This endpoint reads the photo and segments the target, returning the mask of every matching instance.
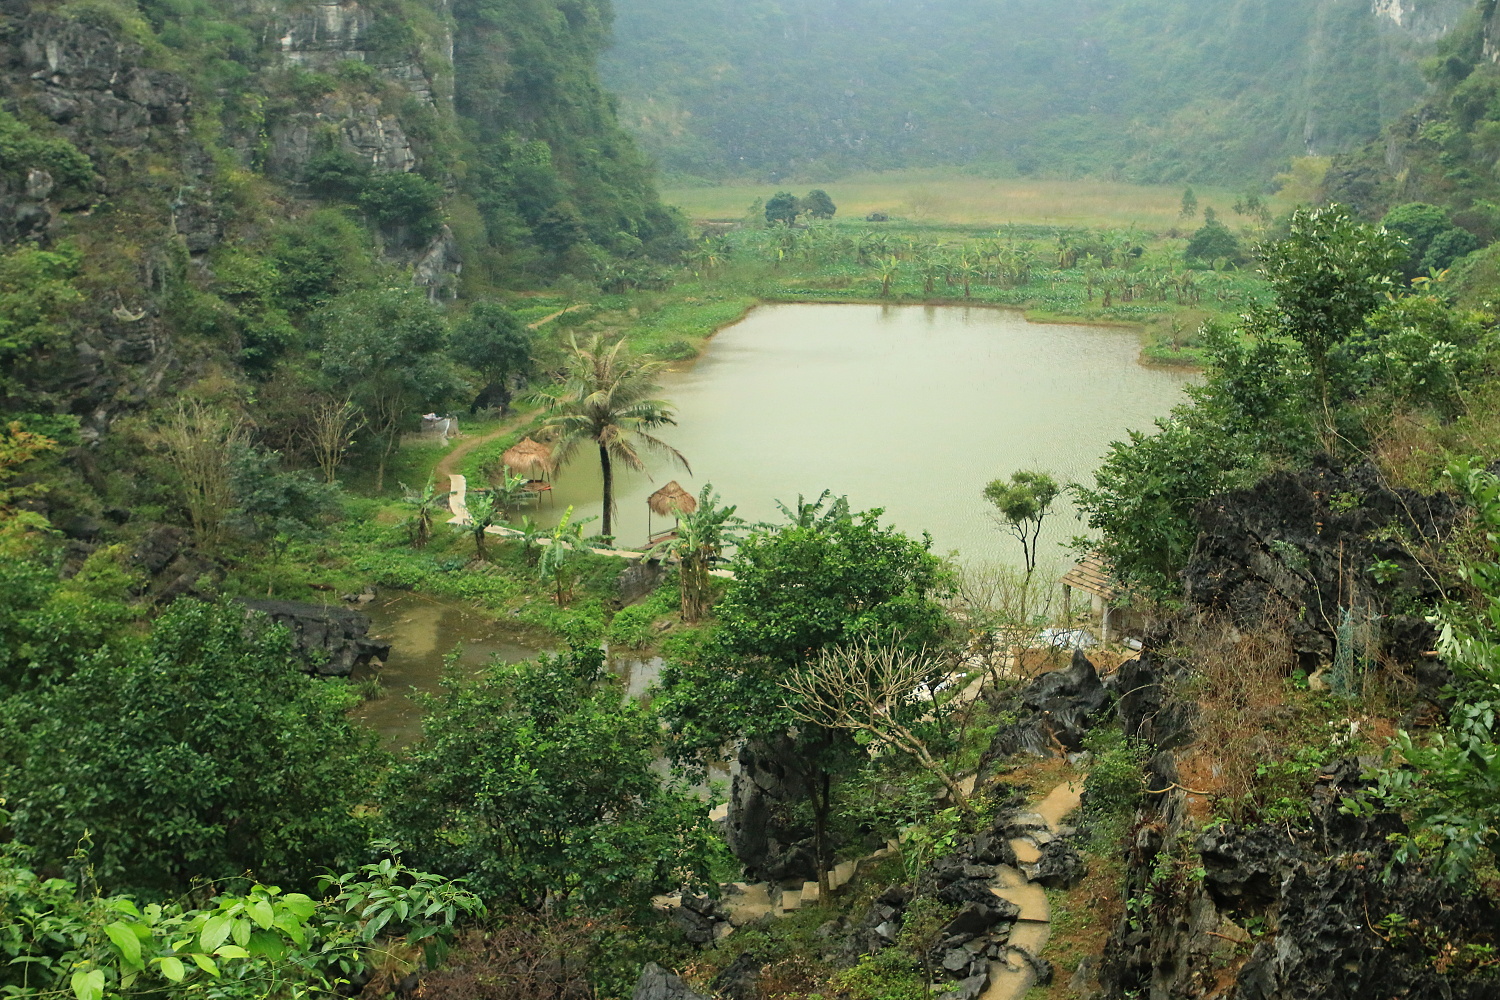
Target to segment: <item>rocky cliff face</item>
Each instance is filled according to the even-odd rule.
[[[73,247],[79,263],[65,267],[72,303],[38,339],[0,383],[0,412],[76,415],[85,444],[98,441],[120,416],[148,407],[167,387],[235,370],[247,359],[302,347],[304,320],[356,264],[370,274],[395,267],[436,300],[457,296],[461,277],[479,292],[592,260],[595,250],[634,252],[679,232],[591,74],[609,12],[601,0],[471,1],[452,11],[447,0],[217,0],[188,7],[58,0],[45,4],[0,0],[0,256],[26,240],[43,249]],[[327,222],[322,244],[309,248],[301,221],[325,208],[349,220]],[[454,100],[454,58],[470,75],[464,102]],[[472,280],[463,269],[477,258],[484,269]],[[469,36],[465,52],[455,53],[459,31]]]
[[[1261,824],[1204,823],[1179,773],[1177,753],[1165,750],[1151,761],[1149,802],[1138,812],[1127,852],[1127,910],[1109,938],[1098,974],[1105,998],[1149,997],[1153,1000],[1338,1000],[1374,997],[1485,998],[1497,996],[1494,980],[1459,954],[1488,947],[1500,918],[1492,903],[1465,885],[1450,886],[1425,869],[1394,863],[1392,836],[1404,831],[1398,816],[1353,816],[1346,807],[1364,786],[1361,774],[1374,760],[1343,760],[1320,770],[1304,810],[1294,818]],[[1162,718],[1186,719],[1192,711],[1171,702],[1173,665],[1146,655],[1117,681],[1151,696],[1120,701],[1119,711],[1127,731],[1177,744],[1192,737],[1181,726],[1163,728]]]

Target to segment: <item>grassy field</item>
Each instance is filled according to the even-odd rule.
[[[1183,188],[1090,181],[1010,179],[998,180],[915,171],[858,176],[824,184],[734,185],[663,190],[663,199],[697,220],[741,219],[756,199],[768,199],[781,188],[800,194],[821,185],[837,204],[840,218],[861,218],[874,211],[917,223],[986,224],[1022,223],[1113,228],[1135,227],[1153,232],[1196,228],[1202,221],[1179,219]],[[1241,192],[1210,188],[1194,189],[1200,208],[1212,207],[1227,220]],[[1281,196],[1270,198],[1270,208],[1279,213],[1287,207]]]

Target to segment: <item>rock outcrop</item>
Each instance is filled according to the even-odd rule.
[[[1449,494],[1422,495],[1413,490],[1387,488],[1377,470],[1368,464],[1345,467],[1322,460],[1307,470],[1276,472],[1250,489],[1230,492],[1205,501],[1195,514],[1199,532],[1194,551],[1182,575],[1185,599],[1192,608],[1225,613],[1238,624],[1282,619],[1310,670],[1334,657],[1345,608],[1363,625],[1378,615],[1385,652],[1404,662],[1414,662],[1431,641],[1431,631],[1420,617],[1393,613],[1391,597],[1400,593],[1408,606],[1431,607],[1442,597],[1412,551],[1444,539],[1459,516],[1459,502]]]
[[[740,749],[739,770],[733,777],[726,828],[726,838],[730,851],[742,862],[750,879],[775,882],[817,879],[817,868],[812,843],[812,830],[791,818],[790,805],[806,797],[794,749],[785,741],[774,744],[753,741]]]
[[[653,962],[644,967],[632,994],[632,1000],[708,1000],[700,994],[692,990],[677,976]]]
[[[374,661],[382,661],[389,656],[391,645],[367,637],[371,622],[367,615],[349,609],[278,600],[246,600],[242,602],[249,611],[264,614],[273,622],[289,630],[307,672],[323,676],[347,677],[357,668],[368,667]]]
[[[1447,884],[1425,867],[1395,863],[1392,837],[1405,831],[1397,815],[1352,813],[1345,806],[1366,787],[1361,777],[1376,761],[1343,760],[1321,768],[1300,817],[1244,826],[1224,822],[1204,827],[1189,808],[1188,792],[1181,787],[1174,749],[1190,741],[1192,713],[1174,694],[1173,680],[1183,674],[1186,665],[1148,652],[1120,673],[1119,684],[1133,688],[1117,702],[1125,732],[1156,743],[1160,751],[1148,764],[1149,796],[1137,815],[1127,853],[1126,911],[1112,933],[1097,968],[1099,993],[1110,1000],[1146,995],[1156,1000],[1334,1000],[1394,996],[1424,999],[1496,997],[1495,981],[1455,957],[1474,945],[1483,950],[1496,944],[1500,909],[1467,886]],[[1092,990],[1092,967],[1082,982]]]
[[[1007,701],[1001,711],[1017,719],[999,730],[985,756],[985,764],[1019,752],[1040,756],[1051,756],[1060,750],[1070,752],[1079,750],[1088,727],[1110,702],[1110,695],[1093,665],[1081,650],[1074,650],[1069,667],[1044,673]]]

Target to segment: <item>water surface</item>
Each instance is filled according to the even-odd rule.
[[[995,525],[980,494],[986,482],[1021,468],[1044,470],[1064,481],[1087,481],[1111,442],[1169,412],[1192,377],[1182,370],[1141,366],[1137,335],[1114,328],[1028,323],[1020,312],[984,308],[818,304],[764,306],[717,334],[699,360],[665,377],[663,395],[675,405],[679,424],[661,435],[688,457],[692,473],[654,456],[647,474],[618,473],[618,540],[627,547],[641,546],[647,537],[646,496],[672,478],[694,493],[708,481],[749,520],[781,520],[774,501],[793,502],[828,490],[847,495],[856,509],[883,507],[888,520],[911,534],[931,532],[936,552],[958,551],[968,563],[1018,562],[1019,545]],[[600,514],[600,480],[596,452],[583,449],[558,478],[552,504],[542,510],[554,518],[570,503],[584,516]],[[1065,501],[1042,537],[1049,572],[1066,564],[1059,543],[1085,530]],[[651,528],[664,528],[662,518],[651,517]]]

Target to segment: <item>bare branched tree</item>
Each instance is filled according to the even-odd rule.
[[[335,483],[338,469],[356,433],[366,425],[366,419],[348,397],[339,398],[327,397],[315,406],[310,413],[303,435],[327,483]]]
[[[941,711],[932,686],[935,676],[945,671],[926,649],[910,652],[891,645],[876,645],[868,641],[824,649],[816,659],[781,680],[780,684],[789,694],[784,707],[798,720],[830,728],[864,733],[913,757],[923,768],[941,780],[955,803],[967,808],[967,794],[944,762],[934,757],[925,741],[900,719],[901,710],[918,701],[924,689],[932,699],[932,711]]]
[[[212,552],[222,540],[225,521],[233,505],[231,462],[234,454],[249,438],[243,419],[223,409],[190,399],[181,401],[158,421],[148,435],[149,442],[162,454],[178,476],[182,490],[182,496],[196,540],[201,547]]]

